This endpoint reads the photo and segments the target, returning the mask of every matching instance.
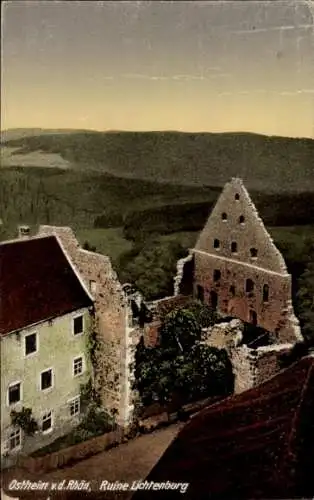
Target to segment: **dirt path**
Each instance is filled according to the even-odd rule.
[[[28,479],[32,481],[46,481],[50,483],[54,481],[84,480],[91,482],[92,489],[99,492],[101,481],[115,481],[131,483],[137,480],[144,480],[147,475],[152,468],[181,428],[183,424],[173,424],[170,427],[156,431],[150,434],[146,434],[110,450],[98,454],[92,457],[77,463],[72,466],[45,474],[31,475],[22,470],[15,470],[4,472],[2,480],[7,494],[6,486],[13,479],[20,481]],[[20,499],[25,498],[43,498],[47,499],[48,495],[42,496],[37,495],[33,491],[19,496]],[[104,493],[100,498],[121,498],[121,495],[112,494],[108,495]],[[51,495],[51,500],[54,498],[70,498],[70,496],[64,494]],[[12,491],[12,496],[18,496],[17,491]],[[124,494],[123,498],[130,498],[130,494]],[[78,492],[71,498],[79,498]]]

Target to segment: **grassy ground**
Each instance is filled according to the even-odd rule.
[[[78,239],[82,245],[87,241],[91,246],[95,246],[98,252],[108,256],[114,261],[123,253],[131,249],[133,243],[127,240],[123,236],[123,228],[110,228],[108,229],[80,229],[76,231],[76,234]]]
[[[96,247],[99,252],[109,256],[113,261],[118,258],[121,254],[132,248],[132,243],[124,238],[123,233],[123,228],[112,228],[108,229],[84,229],[76,231],[77,236],[82,245],[86,240],[91,245]],[[267,228],[275,243],[280,244],[284,243],[286,247],[302,248],[304,239],[314,236],[314,225],[305,225],[307,226],[275,227]],[[186,249],[193,248],[199,235],[199,232],[178,232],[167,235],[163,235],[159,238],[161,242],[173,241],[179,243]]]

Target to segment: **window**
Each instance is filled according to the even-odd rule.
[[[269,287],[266,283],[263,287],[263,302],[268,302],[269,300]]]
[[[219,249],[220,247],[220,243],[219,239],[214,239],[214,247],[215,249]]]
[[[210,295],[211,306],[213,310],[216,310],[218,305],[218,296],[216,292],[211,290]]]
[[[254,283],[251,279],[247,279],[246,282],[246,292],[248,293],[253,292],[254,288]]]
[[[8,391],[8,401],[9,405],[14,404],[21,401],[21,385],[20,381],[9,386]]]
[[[201,301],[202,303],[204,300],[204,288],[202,286],[198,285],[197,286],[197,299]]]
[[[44,433],[48,432],[52,430],[52,412],[50,411],[43,415],[42,420],[42,432]]]
[[[70,401],[69,406],[70,410],[70,414],[71,416],[75,416],[79,414],[80,414],[80,396],[77,396],[77,397]]]
[[[26,336],[25,337],[25,356],[27,356],[37,351],[37,334],[35,333],[33,333]]]
[[[235,200],[238,201],[240,200],[240,196],[239,193],[236,193],[235,196]]]
[[[256,326],[257,324],[257,315],[256,311],[252,310],[250,310],[250,323],[251,323]]]
[[[255,248],[251,248],[250,250],[251,258],[257,258],[258,252],[259,251]]]
[[[233,284],[231,287],[230,285],[230,290],[229,290],[231,295],[234,296],[235,296],[235,290],[236,292],[235,287]]]
[[[9,436],[9,449],[12,451],[20,447],[21,445],[21,429],[19,428],[12,431]]]
[[[240,214],[239,221],[240,224],[244,224],[245,220],[245,218],[242,214],[241,216]]]
[[[41,390],[45,390],[51,388],[52,386],[52,369],[49,369],[41,373]]]
[[[96,293],[97,290],[97,286],[96,281],[91,280],[90,283],[90,289],[93,294]]]
[[[82,315],[75,317],[73,320],[73,331],[74,335],[78,335],[82,333],[83,333],[83,316]]]
[[[76,358],[75,358],[73,362],[73,372],[74,376],[77,376],[83,373],[83,357],[81,356]]]
[[[237,253],[237,242],[232,242],[231,245],[231,252],[233,253]]]
[[[213,278],[215,282],[219,281],[221,277],[221,271],[216,269],[215,269],[213,274]]]
[[[224,211],[221,216],[222,220],[225,221],[227,220],[227,215]]]

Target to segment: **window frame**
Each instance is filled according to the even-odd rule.
[[[24,339],[24,346],[23,344],[24,350],[24,357],[27,358],[31,357],[38,353],[39,349],[39,336],[37,331],[33,331],[35,332],[32,332],[25,334]],[[32,352],[27,354],[26,351],[26,338],[32,335],[35,335],[36,341],[36,350]]]
[[[254,247],[251,247],[250,250],[250,258],[253,260],[257,260],[258,256],[258,249]]]
[[[12,407],[22,402],[23,401],[22,386],[22,381],[18,380],[8,384],[7,389],[7,405],[8,407]],[[17,401],[10,403],[9,394],[10,388],[16,385],[19,385],[19,393],[20,399]]]
[[[81,413],[81,399],[80,395],[78,395],[68,400],[69,410],[70,416],[71,418],[76,417],[78,417]],[[78,412],[72,414],[71,411],[71,407],[73,404],[74,406],[77,401],[78,403]]]
[[[213,248],[217,251],[220,250],[221,246],[220,241],[218,238],[214,238],[213,244]]]
[[[216,283],[220,281],[221,279],[221,270],[219,269],[214,269],[213,274],[213,282]]]
[[[72,360],[72,374],[73,378],[76,378],[82,375],[85,371],[85,359],[83,353],[80,354],[75,356]],[[79,373],[75,374],[75,361],[79,359],[82,359],[82,371]]]
[[[238,243],[236,241],[232,241],[230,246],[230,250],[233,255],[238,253]],[[234,247],[235,245],[235,250],[233,249]]]
[[[270,303],[269,302],[270,290],[270,286],[268,284],[264,283],[263,285],[262,292],[262,299],[264,304]]]
[[[40,372],[40,377],[39,381],[40,389],[41,392],[47,392],[53,389],[54,387],[54,372],[53,367],[52,367],[45,369]],[[42,374],[49,371],[51,371],[51,386],[48,387],[44,389],[42,387]]]
[[[47,435],[45,434],[50,434],[53,430],[54,425],[53,410],[45,410],[41,415],[41,430],[42,434]],[[43,430],[43,427],[44,417],[50,414],[50,416],[51,426],[48,428],[50,429]],[[48,419],[44,420],[47,421]]]
[[[90,291],[93,295],[97,293],[97,281],[93,280],[89,280],[89,287]]]
[[[85,314],[83,313],[79,313],[72,316],[71,320],[72,328],[72,336],[76,338],[81,336],[84,334],[85,326]],[[81,317],[82,319],[82,331],[78,333],[75,333],[75,320]]]
[[[7,444],[6,448],[8,452],[16,452],[20,450],[21,450],[22,446],[23,433],[21,428],[18,427],[14,428],[13,426],[9,432],[9,434],[7,440]],[[19,437],[19,444],[13,448],[11,448],[11,439],[15,439],[16,438],[12,437],[12,434],[18,435]]]
[[[254,293],[255,287],[255,283],[251,278],[247,278],[245,281],[245,292],[246,294],[253,293]],[[248,282],[253,285],[249,290],[247,288]]]
[[[258,324],[258,316],[256,311],[254,310],[256,309],[250,309],[249,312],[249,321],[253,326],[257,326]]]

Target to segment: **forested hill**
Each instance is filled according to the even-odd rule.
[[[195,185],[221,186],[233,176],[241,177],[249,189],[265,190],[274,192],[285,191],[303,191],[314,190],[314,140],[272,137],[248,133],[191,133],[167,132],[71,132],[55,133],[26,136],[13,140],[2,140],[2,144],[12,148],[11,165],[13,156],[28,155],[35,151],[58,154],[68,161],[73,168],[96,169],[122,177],[180,184]]]

